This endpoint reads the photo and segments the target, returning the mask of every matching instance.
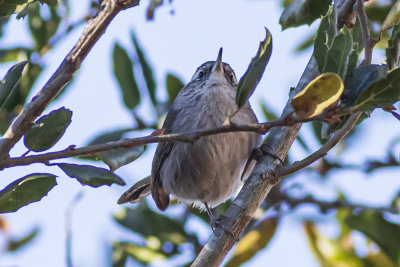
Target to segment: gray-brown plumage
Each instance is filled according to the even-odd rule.
[[[150,191],[159,209],[164,210],[168,207],[170,194],[185,203],[189,203],[202,208],[214,207],[230,198],[241,188],[244,176],[248,175],[256,162],[249,162],[252,150],[261,144],[261,136],[255,133],[247,132],[235,132],[218,134],[201,138],[194,143],[173,142],[159,143],[153,160],[151,178],[146,181],[147,185],[141,181],[134,186],[120,198],[119,203],[130,202],[136,202],[140,195],[142,197]],[[166,133],[186,133],[214,127],[221,126],[227,117],[237,110],[235,99],[237,81],[234,72],[228,64],[222,62],[222,48],[216,61],[210,61],[205,63],[198,68],[191,80],[178,94],[167,115],[163,127]],[[241,124],[258,123],[257,119],[248,101],[231,120],[232,123]]]

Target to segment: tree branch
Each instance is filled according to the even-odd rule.
[[[8,167],[28,165],[35,163],[43,163],[48,164],[50,160],[96,154],[102,152],[120,148],[128,148],[152,143],[167,142],[187,142],[191,143],[195,142],[202,137],[221,133],[245,131],[246,132],[256,132],[264,134],[274,127],[285,126],[291,126],[298,123],[313,121],[320,121],[324,120],[326,113],[321,113],[320,115],[310,118],[301,118],[294,116],[286,116],[280,119],[274,121],[257,124],[245,124],[241,125],[231,124],[208,129],[195,131],[190,133],[175,133],[157,136],[155,134],[147,136],[110,142],[103,144],[93,145],[80,148],[76,148],[72,145],[65,149],[60,151],[46,153],[34,155],[3,159],[0,163],[0,170]]]
[[[221,223],[216,229],[191,266],[217,266],[221,263],[250,221],[253,215],[262,202],[267,196],[272,187],[281,180],[275,169],[281,163],[275,158],[265,154],[258,162],[244,186],[224,216],[222,216]],[[291,127],[276,127],[272,129],[268,137],[263,145],[273,154],[281,159],[285,158],[302,124],[297,124]],[[288,102],[284,109],[281,117],[283,118],[293,110],[290,104],[292,97],[303,89],[309,82],[318,75],[317,64],[313,56],[312,56],[295,90],[291,92]],[[355,0],[335,0],[338,8],[338,21],[346,21],[346,17],[353,11],[349,7],[354,5]]]
[[[22,112],[8,129],[0,141],[0,159],[3,160],[9,158],[9,152],[15,144],[19,141],[26,131],[30,129],[35,119],[39,116],[54,97],[61,92],[64,87],[70,82],[88,53],[105,31],[107,27],[115,16],[122,10],[139,4],[139,0],[104,0],[101,7],[102,11],[95,17],[90,20],[79,40],[65,58],[59,67],[49,80],[39,92],[29,103],[25,104],[24,108]]]
[[[364,47],[365,57],[362,63],[364,65],[366,65],[371,64],[372,58],[373,49],[377,41],[373,39],[370,34],[370,29],[368,23],[368,19],[366,15],[363,2],[365,1],[363,0],[356,0],[355,11],[356,9],[357,16],[359,20],[361,28]]]
[[[310,165],[319,159],[325,156],[338,142],[344,138],[347,133],[351,130],[358,120],[362,112],[358,112],[351,115],[342,128],[335,133],[333,137],[324,144],[321,148],[304,159],[296,162],[289,166],[281,167],[279,174],[282,177],[290,175]]]

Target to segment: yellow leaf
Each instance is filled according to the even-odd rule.
[[[269,242],[274,234],[276,230],[278,223],[278,217],[271,217],[263,220],[257,224],[255,228],[246,234],[238,243],[232,257],[229,261],[225,266],[226,267],[240,266],[243,263],[254,256],[257,252],[266,247]]]
[[[301,91],[292,99],[291,104],[295,111],[297,115],[303,118],[309,118],[320,114],[325,109],[337,101],[340,97],[343,91],[344,86],[342,80],[337,74],[333,73],[325,73],[320,75],[312,81]]]

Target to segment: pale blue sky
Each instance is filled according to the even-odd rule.
[[[206,61],[215,59],[220,47],[224,47],[223,60],[231,65],[238,78],[242,76],[265,34],[264,25],[271,31],[274,41],[273,53],[263,78],[251,100],[259,119],[263,120],[259,105],[259,101],[265,101],[278,114],[285,104],[290,86],[295,86],[311,54],[310,50],[297,55],[293,50],[317,25],[313,24],[310,30],[307,26],[282,32],[278,22],[281,9],[278,1],[246,1],[176,0],[156,10],[155,21],[146,21],[145,16],[148,1],[142,1],[141,6],[124,11],[118,15],[84,62],[68,92],[46,109],[45,113],[63,106],[73,110],[72,123],[63,138],[52,150],[63,149],[71,144],[82,146],[99,133],[121,127],[129,127],[133,123],[130,115],[122,106],[120,93],[112,73],[111,51],[115,40],[133,51],[129,32],[134,29],[155,71],[160,98],[166,99],[164,87],[166,72],[178,74],[184,81],[188,81],[198,66]],[[32,172],[49,172],[59,175],[58,184],[42,201],[25,207],[13,214],[4,215],[10,223],[12,235],[22,236],[35,226],[41,226],[41,232],[31,245],[14,254],[0,258],[0,266],[65,266],[65,210],[77,192],[84,191],[84,196],[73,212],[73,259],[76,266],[109,266],[106,244],[116,240],[134,240],[135,236],[112,221],[112,214],[122,209],[116,203],[118,197],[128,188],[116,186],[97,188],[83,187],[76,181],[69,178],[56,167],[49,168],[42,165],[33,165],[24,167],[7,169],[0,173],[0,189],[14,180]],[[341,171],[321,182],[316,175],[305,172],[289,183],[301,183],[319,197],[332,200],[337,190],[345,192],[350,200],[378,205],[388,204],[400,187],[399,170],[388,169],[373,173],[367,180],[357,171]],[[284,218],[280,228],[267,249],[259,253],[247,266],[263,266],[266,261],[271,266],[318,266],[310,250],[300,222],[303,217],[316,217],[324,224],[323,232],[333,237],[337,230],[331,219],[334,215],[318,216],[314,209],[305,207]],[[379,111],[373,113],[370,120],[364,123],[356,139],[357,143],[351,143],[353,152],[342,155],[349,163],[361,163],[366,159],[385,155],[388,141],[400,134],[400,124],[388,114]],[[81,27],[73,32],[51,52],[44,57],[47,67],[35,85],[34,93],[45,83],[77,40],[82,31]],[[142,157],[131,164],[116,171],[129,185],[139,179],[148,175],[155,146],[151,146]],[[13,19],[13,23],[7,29],[5,42],[0,46],[27,41],[26,21]],[[89,1],[72,1],[73,21],[83,16]],[[189,228],[199,233],[204,243],[212,232],[208,225],[194,222]],[[300,159],[307,154],[296,143],[291,150],[292,159]],[[148,119],[151,110],[148,98],[144,97],[145,103],[138,112]],[[319,147],[311,139],[311,131],[307,126],[301,130],[315,148]],[[20,142],[12,152],[13,157],[26,151]],[[170,209],[166,213],[175,214],[180,212],[179,207]],[[2,74],[9,65],[0,68]],[[335,157],[336,153],[330,153],[329,157]],[[400,147],[394,148],[398,155]],[[376,62],[382,60],[378,55]]]

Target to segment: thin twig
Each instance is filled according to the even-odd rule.
[[[144,145],[144,144],[164,142],[185,142],[192,143],[196,141],[201,137],[222,133],[243,131],[250,132],[256,132],[264,134],[274,127],[283,126],[291,126],[298,123],[313,121],[320,121],[324,119],[324,112],[318,116],[311,118],[301,118],[293,116],[287,116],[279,120],[257,124],[246,124],[242,125],[230,124],[208,129],[195,131],[190,133],[176,133],[157,136],[152,135],[129,139],[125,139],[104,144],[93,145],[80,148],[76,148],[72,145],[65,149],[60,151],[52,152],[22,157],[8,158],[0,161],[0,170],[8,167],[28,165],[35,163],[42,163],[49,164],[50,160],[89,155],[97,154],[101,152],[107,151],[120,148],[127,148]]]
[[[325,212],[331,210],[336,210],[340,208],[347,208],[361,210],[370,210],[372,209],[378,212],[398,213],[397,208],[393,207],[373,207],[360,204],[351,203],[345,200],[338,199],[334,201],[325,201],[319,200],[310,195],[301,198],[297,198],[290,196],[287,194],[282,194],[279,196],[281,199],[281,201],[287,203],[292,209],[302,204],[312,204],[317,205],[321,212]]]
[[[356,0],[355,11],[356,9],[357,16],[359,20],[361,28],[364,47],[365,57],[362,63],[363,65],[367,65],[371,64],[372,58],[373,49],[377,41],[373,39],[370,34],[370,29],[368,23],[368,19],[366,15],[363,2],[365,1],[363,0]]]
[[[65,217],[66,240],[66,258],[67,266],[69,267],[73,267],[72,248],[72,214],[73,210],[79,201],[82,199],[83,195],[83,191],[80,191],[72,200],[68,206],[67,209]]]
[[[296,162],[289,166],[281,167],[279,174],[282,177],[287,176],[296,172],[308,166],[326,155],[339,141],[343,139],[346,134],[351,130],[358,120],[361,115],[361,112],[357,112],[349,117],[344,126],[334,134],[334,136],[324,144],[321,148],[304,159]]]
[[[49,80],[39,92],[29,103],[25,104],[23,110],[13,123],[7,130],[0,142],[0,161],[9,158],[9,152],[16,143],[20,140],[24,133],[30,129],[35,119],[39,116],[54,97],[60,93],[63,89],[73,78],[76,72],[79,68],[82,62],[109,25],[114,17],[122,10],[139,4],[139,0],[103,0],[101,10],[97,16],[91,19],[85,29],[77,43],[65,58],[59,67]]]

